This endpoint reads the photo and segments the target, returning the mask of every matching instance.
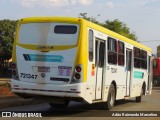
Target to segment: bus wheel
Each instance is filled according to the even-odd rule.
[[[141,102],[143,93],[143,87],[142,87],[140,96],[136,97],[136,102]]]
[[[115,92],[115,88],[113,84],[111,84],[109,90],[107,101],[107,104],[106,109],[110,110],[114,107],[115,101],[115,94],[116,96]]]
[[[50,106],[57,109],[64,109],[68,107],[69,103],[69,101],[65,101],[63,104],[51,103],[49,103]]]

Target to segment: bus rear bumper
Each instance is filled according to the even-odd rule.
[[[84,98],[84,87],[85,83],[71,84],[60,85],[48,84],[31,83],[29,82],[20,81],[12,79],[11,80],[11,88],[12,92],[19,94],[26,94],[35,96],[38,95],[50,96],[59,97],[71,97]]]

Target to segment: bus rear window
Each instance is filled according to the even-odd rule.
[[[58,34],[75,34],[77,31],[77,27],[76,26],[62,25],[58,25],[56,26],[55,27],[54,32]]]
[[[76,45],[78,41],[78,39],[80,26],[78,24],[64,23],[59,23],[46,22],[42,23],[25,23],[20,25],[20,29],[18,35],[18,41],[20,44],[24,44],[41,45]]]

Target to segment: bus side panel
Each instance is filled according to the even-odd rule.
[[[126,94],[126,73],[125,66],[118,66],[117,69],[117,76],[116,80],[117,88],[116,100],[121,99],[123,99]]]
[[[147,86],[148,75],[147,70],[135,69],[137,68],[133,69],[133,73],[131,74],[133,74],[131,90],[131,96],[129,97],[133,97],[140,96],[142,88],[143,83],[145,83]]]
[[[126,85],[126,80],[125,71],[125,67],[120,66],[116,65],[115,67],[115,65],[107,64],[107,66],[105,66],[109,69],[106,70],[106,79],[105,86],[107,86],[109,91],[109,86],[110,86],[112,82],[115,82],[116,84],[116,100],[121,99],[123,99],[125,95],[126,91],[125,87]],[[104,101],[107,101],[107,95],[104,99]]]

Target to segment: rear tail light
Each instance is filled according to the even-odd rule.
[[[82,72],[83,68],[82,70],[82,65],[77,65],[75,68],[72,79],[71,83],[81,83],[82,81],[82,76],[83,70]]]
[[[18,80],[19,78],[18,77],[18,73],[17,75],[18,71],[17,73],[17,67],[16,63],[12,63],[12,78]]]
[[[79,80],[81,77],[82,76],[78,73],[77,73],[74,75],[75,79]]]
[[[81,67],[79,66],[76,67],[76,72],[79,72],[77,73],[81,72]]]
[[[12,70],[12,75],[15,76],[16,76],[17,73],[16,70]]]
[[[16,64],[14,63],[12,63],[12,69],[16,69]]]

